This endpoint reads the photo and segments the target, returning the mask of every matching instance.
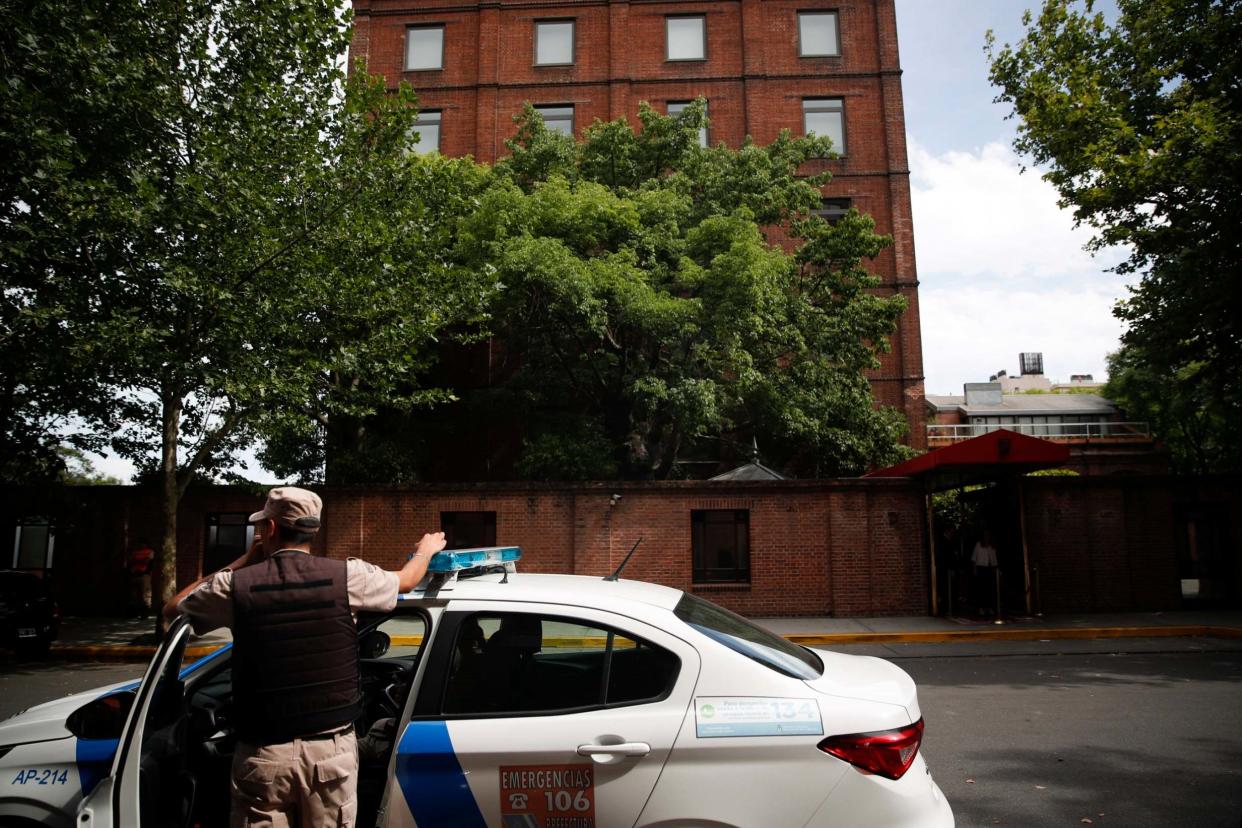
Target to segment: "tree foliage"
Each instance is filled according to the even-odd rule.
[[[1221,399],[1199,375],[1204,368],[1203,363],[1193,362],[1178,367],[1172,375],[1163,356],[1145,353],[1138,345],[1129,344],[1108,356],[1109,380],[1104,390],[1105,395],[1124,410],[1128,419],[1147,422],[1168,448],[1174,470],[1181,473],[1204,474],[1220,470],[1242,468],[1242,444],[1236,438],[1237,414],[1226,409]]]
[[[623,119],[591,125],[579,143],[547,128],[532,107],[518,116],[518,131],[476,211],[462,221],[456,254],[466,269],[494,272],[498,290],[489,308],[493,333],[521,362],[492,398],[531,425],[518,471],[532,477],[594,477],[665,478],[682,474],[678,463],[698,457],[719,457],[721,442],[760,440],[768,456],[791,472],[820,476],[851,473],[897,458],[904,421],[898,412],[876,407],[864,372],[875,365],[905,305],[901,297],[877,295],[878,281],[863,265],[888,245],[868,217],[852,212],[833,228],[814,214],[824,177],[799,177],[801,167],[830,151],[825,139],[781,137],[769,146],[700,148],[697,133],[705,118],[701,100],[670,119],[642,105],[638,131]],[[794,240],[795,253],[771,243],[765,230]]]
[[[1118,0],[1119,16],[1111,25],[1090,1],[1046,0],[1038,16],[1026,15],[1027,35],[1016,45],[1000,47],[990,41],[991,78],[1020,120],[1016,146],[1039,164],[1078,220],[1098,230],[1093,246],[1124,245],[1131,253],[1119,270],[1138,279],[1116,313],[1128,326],[1113,367],[1125,374],[1110,386],[1135,417],[1148,416],[1171,442],[1185,446],[1184,468],[1237,470],[1242,454],[1222,449],[1233,440],[1227,432],[1214,430],[1242,416],[1242,291],[1239,287],[1242,240],[1236,229],[1242,221],[1242,71],[1242,5],[1236,0]]]
[[[44,350],[56,392],[71,392],[43,407],[71,411],[147,474],[159,471],[165,534],[155,586],[168,596],[175,574],[176,502],[194,478],[222,471],[258,435],[299,421],[304,431],[372,411],[378,399],[397,406],[433,402],[438,393],[412,383],[426,359],[424,350],[443,328],[469,317],[485,295],[420,247],[437,233],[435,193],[463,194],[476,174],[470,165],[428,162],[405,151],[417,110],[408,86],[391,95],[382,80],[357,71],[347,81],[339,63],[349,39],[347,18],[337,0],[90,0],[82,4],[50,0],[5,17],[0,143],[10,161],[0,173],[0,264],[5,297],[2,347],[17,355]],[[23,423],[43,416],[34,365],[6,365],[6,383],[22,392],[23,419],[8,418],[5,432],[20,437]]]

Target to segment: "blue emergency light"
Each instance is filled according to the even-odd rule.
[[[489,547],[436,552],[429,562],[427,572],[445,574],[483,567],[497,566],[519,561],[522,553],[520,547]]]

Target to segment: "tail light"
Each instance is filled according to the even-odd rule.
[[[917,755],[924,729],[924,723],[921,719],[911,725],[891,730],[829,737],[817,744],[820,750],[845,761],[864,771],[895,780],[900,779],[907,771]]]

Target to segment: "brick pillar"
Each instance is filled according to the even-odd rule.
[[[629,39],[631,35],[629,28],[629,3],[613,3],[608,6],[608,26],[607,39],[609,51],[609,63],[608,116],[611,121],[623,116],[633,124],[637,108],[631,107],[631,75]]]
[[[876,31],[880,62],[880,92],[885,154],[892,222],[894,277],[899,293],[906,297],[909,306],[899,323],[893,339],[895,369],[900,378],[903,410],[910,425],[909,444],[916,448],[926,448],[926,418],[917,288],[918,284],[913,235],[909,169],[895,12],[893,0],[878,0],[876,8]]]
[[[478,48],[475,55],[477,76],[475,156],[478,161],[490,164],[494,162],[502,150],[500,135],[505,129],[499,122],[500,117],[498,100],[499,62],[501,51],[500,11],[497,6],[480,8],[478,20]]]

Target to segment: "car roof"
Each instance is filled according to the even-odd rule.
[[[438,590],[428,591],[424,589],[425,583],[400,598],[407,600],[438,598],[453,600],[496,601],[526,601],[538,603],[554,603],[619,610],[639,604],[672,611],[683,595],[682,591],[662,585],[632,580],[605,581],[601,576],[591,576],[516,572],[506,575],[498,572],[460,579]]]

